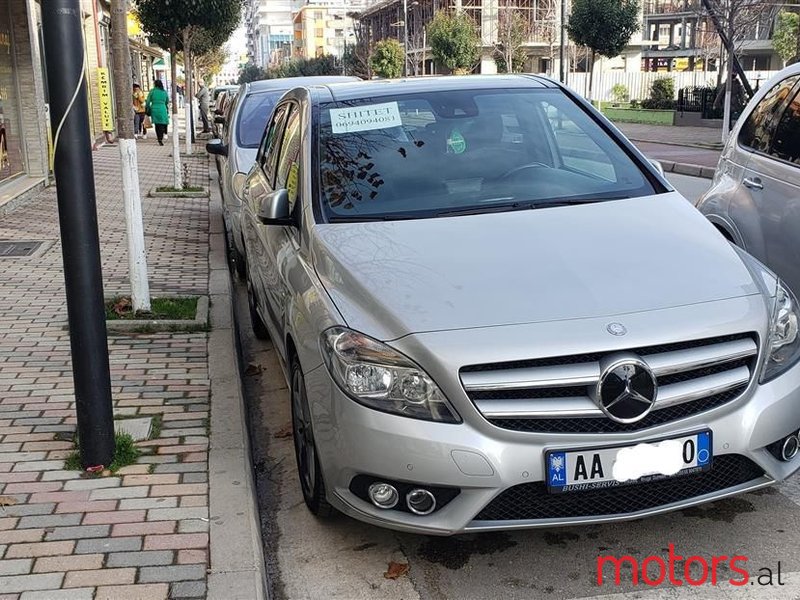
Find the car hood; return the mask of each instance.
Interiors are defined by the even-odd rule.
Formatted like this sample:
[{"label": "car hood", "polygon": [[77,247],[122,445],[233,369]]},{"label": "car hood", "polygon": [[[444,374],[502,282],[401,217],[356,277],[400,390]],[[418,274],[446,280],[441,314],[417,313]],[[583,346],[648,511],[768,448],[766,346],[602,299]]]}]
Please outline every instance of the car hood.
[{"label": "car hood", "polygon": [[751,273],[731,245],[684,199],[675,192],[648,197],[514,212],[427,219],[316,225],[312,239],[312,258],[319,277],[348,326],[382,340],[395,339],[411,333],[619,315],[713,301],[760,293]]}]

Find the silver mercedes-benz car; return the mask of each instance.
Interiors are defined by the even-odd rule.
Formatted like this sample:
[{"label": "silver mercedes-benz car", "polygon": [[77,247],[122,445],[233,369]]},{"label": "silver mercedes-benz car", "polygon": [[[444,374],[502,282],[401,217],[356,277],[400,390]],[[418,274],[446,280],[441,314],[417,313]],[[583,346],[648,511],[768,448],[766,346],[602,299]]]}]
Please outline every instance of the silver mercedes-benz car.
[{"label": "silver mercedes-benz car", "polygon": [[607,120],[575,93],[546,78],[531,76],[477,76],[311,86],[292,90],[277,104],[244,187],[242,226],[248,257],[248,289],[254,326],[271,336],[290,384],[297,469],[306,504],[318,516],[337,510],[373,524],[414,532],[444,534],[632,519],[698,504],[766,486],[786,478],[799,467],[800,378],[797,300],[789,289],[759,262],[729,243]]}]

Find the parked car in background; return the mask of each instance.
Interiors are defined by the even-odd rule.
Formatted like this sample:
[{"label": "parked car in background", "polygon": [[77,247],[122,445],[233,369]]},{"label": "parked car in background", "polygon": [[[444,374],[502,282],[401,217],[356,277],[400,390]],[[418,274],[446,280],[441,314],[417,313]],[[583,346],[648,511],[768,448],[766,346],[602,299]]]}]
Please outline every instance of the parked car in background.
[{"label": "parked car in background", "polygon": [[211,103],[212,110],[216,113],[216,111],[220,106],[218,101],[221,94],[225,92],[236,91],[239,89],[239,85],[226,85],[224,86],[219,86],[214,89],[212,94]]},{"label": "parked car in background", "polygon": [[221,137],[209,141],[206,146],[208,152],[214,154],[220,159],[218,163],[223,206],[223,215],[237,270],[244,277],[246,259],[239,218],[245,175],[253,165],[264,128],[278,99],[288,90],[299,85],[311,85],[334,82],[359,81],[356,77],[334,76],[320,76],[264,80],[244,84],[237,91],[236,101],[230,104],[228,112],[223,118],[224,123],[216,125],[223,128],[220,132]]},{"label": "parked car in background", "polygon": [[783,70],[764,86],[748,104],[732,132],[720,158],[712,187],[697,201],[697,206],[728,239],[759,259],[772,269],[796,292],[800,289],[800,62]]},{"label": "parked car in background", "polygon": [[[232,90],[228,91],[223,91],[220,95],[217,101],[218,108],[215,108],[213,118],[212,127],[212,131],[215,139],[224,137],[224,133],[226,125],[236,98],[238,94],[238,90]],[[219,166],[219,159],[218,162],[218,168]]]},{"label": "parked car in background", "polygon": [[289,383],[297,471],[307,508],[319,516],[338,510],[376,525],[431,535],[638,519],[772,485],[797,471],[800,416],[800,347],[797,300],[759,261],[731,245],[603,116],[573,91],[543,77],[501,75],[352,83],[300,88],[288,92],[276,106],[242,190],[242,227],[248,258],[248,292],[255,329],[269,334]]}]

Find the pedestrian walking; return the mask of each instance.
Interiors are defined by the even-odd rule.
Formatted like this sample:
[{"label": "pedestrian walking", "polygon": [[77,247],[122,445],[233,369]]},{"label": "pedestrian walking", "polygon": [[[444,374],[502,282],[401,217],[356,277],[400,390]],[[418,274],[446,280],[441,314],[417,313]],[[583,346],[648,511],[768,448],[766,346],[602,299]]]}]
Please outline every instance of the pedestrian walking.
[{"label": "pedestrian walking", "polygon": [[211,130],[209,126],[208,114],[210,106],[209,92],[202,78],[199,82],[199,88],[195,96],[198,100],[199,106],[200,117],[202,121],[203,128],[202,133],[209,133]]},{"label": "pedestrian walking", "polygon": [[153,88],[148,95],[146,102],[146,114],[151,117],[156,133],[158,143],[163,146],[163,141],[166,136],[169,123],[169,113],[168,109],[169,99],[168,95],[164,88],[163,84],[160,80],[156,80]]},{"label": "pedestrian walking", "polygon": [[146,97],[139,84],[137,83],[133,83],[132,96],[132,103],[134,114],[134,130],[135,138],[147,138],[147,130],[145,122],[146,118]]}]

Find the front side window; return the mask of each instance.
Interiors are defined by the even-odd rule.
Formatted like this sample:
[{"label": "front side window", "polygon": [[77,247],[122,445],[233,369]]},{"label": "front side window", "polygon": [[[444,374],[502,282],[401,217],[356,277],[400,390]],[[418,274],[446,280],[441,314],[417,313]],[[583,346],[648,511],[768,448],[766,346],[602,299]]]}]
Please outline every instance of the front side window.
[{"label": "front side window", "polygon": [[319,142],[320,146],[319,178],[323,210],[329,220],[350,220],[435,217],[461,213],[519,210],[557,204],[591,202],[648,195],[656,192],[641,169],[595,121],[560,90],[523,88],[499,90],[461,90],[421,93],[321,105]]},{"label": "front side window", "polygon": [[292,111],[287,123],[281,147],[276,177],[275,189],[287,189],[290,205],[293,207],[298,197],[300,174],[301,150],[301,112],[297,109]]},{"label": "front side window", "polygon": [[768,152],[771,142],[770,128],[773,116],[780,110],[798,79],[798,76],[793,76],[783,80],[773,87],[762,99],[750,114],[741,129],[738,140],[741,145],[760,152]]},{"label": "front side window", "polygon": [[798,92],[793,99],[784,112],[774,134],[770,154],[775,157],[788,162],[800,165],[800,92]]}]

